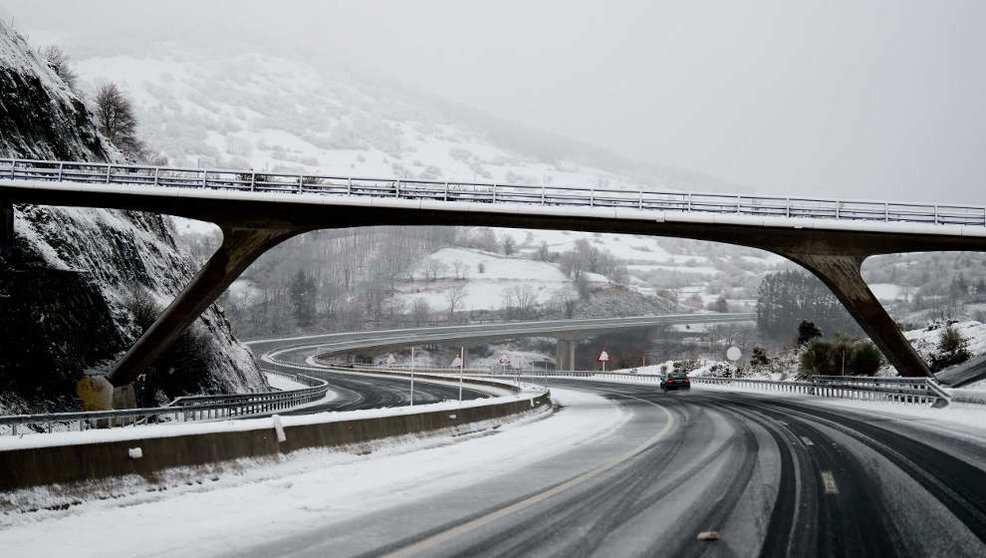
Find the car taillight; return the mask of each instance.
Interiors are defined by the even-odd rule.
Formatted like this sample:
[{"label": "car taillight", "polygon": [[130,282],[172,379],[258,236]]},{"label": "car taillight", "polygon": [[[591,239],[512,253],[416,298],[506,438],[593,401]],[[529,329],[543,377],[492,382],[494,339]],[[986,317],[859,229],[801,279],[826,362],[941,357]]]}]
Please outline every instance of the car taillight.
[{"label": "car taillight", "polygon": [[688,379],[684,379],[684,383],[685,382],[687,383],[691,381]]}]

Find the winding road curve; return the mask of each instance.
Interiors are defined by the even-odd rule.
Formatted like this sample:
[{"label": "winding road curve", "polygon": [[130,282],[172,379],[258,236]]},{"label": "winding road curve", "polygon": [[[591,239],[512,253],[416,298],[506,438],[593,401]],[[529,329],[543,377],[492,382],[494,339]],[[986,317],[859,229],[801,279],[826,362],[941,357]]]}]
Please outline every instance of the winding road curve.
[{"label": "winding road curve", "polygon": [[[986,446],[984,429],[944,430],[934,421],[902,420],[880,412],[848,410],[805,401],[707,390],[697,386],[689,393],[664,393],[652,386],[552,380],[552,385],[599,392],[630,413],[630,419],[606,437],[517,471],[473,485],[469,490],[439,495],[407,505],[379,510],[350,521],[311,530],[307,535],[256,549],[246,555],[319,556],[758,556],[986,556]],[[701,531],[716,531],[720,540],[705,542],[696,538]]]}]

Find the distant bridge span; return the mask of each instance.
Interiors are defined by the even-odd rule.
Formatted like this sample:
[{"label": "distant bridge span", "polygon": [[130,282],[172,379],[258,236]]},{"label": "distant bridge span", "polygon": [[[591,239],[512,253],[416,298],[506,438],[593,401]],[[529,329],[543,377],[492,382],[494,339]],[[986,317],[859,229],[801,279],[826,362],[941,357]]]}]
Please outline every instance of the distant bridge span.
[{"label": "distant bridge span", "polygon": [[748,246],[774,252],[807,268],[829,287],[894,366],[905,376],[930,376],[926,363],[912,348],[861,277],[861,265],[867,257],[879,254],[923,251],[986,250],[986,207],[907,203],[519,185],[467,182],[345,177],[0,159],[0,239],[12,239],[12,203],[110,208],[170,214],[216,223],[223,231],[223,244],[186,288],[124,356],[107,378],[116,386],[128,384],[229,286],[259,255],[292,236],[317,229],[393,225],[454,225],[566,230],[690,238]]}]

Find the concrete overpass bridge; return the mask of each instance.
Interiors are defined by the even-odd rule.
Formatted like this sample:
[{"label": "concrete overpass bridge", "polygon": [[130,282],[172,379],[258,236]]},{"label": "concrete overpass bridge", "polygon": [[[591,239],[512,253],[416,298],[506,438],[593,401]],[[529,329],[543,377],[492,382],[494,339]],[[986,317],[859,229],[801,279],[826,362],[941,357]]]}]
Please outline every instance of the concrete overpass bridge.
[{"label": "concrete overpass bridge", "polygon": [[424,344],[492,342],[523,337],[555,337],[557,341],[556,365],[558,370],[575,370],[575,348],[581,338],[607,333],[677,325],[742,323],[756,321],[755,313],[693,313],[619,318],[569,320],[555,320],[413,328],[377,331],[339,333],[250,341],[246,343],[257,356],[273,351],[295,350],[318,348],[320,354],[327,356],[352,352],[390,351]]},{"label": "concrete overpass bridge", "polygon": [[0,246],[12,239],[12,203],[110,208],[169,214],[216,223],[223,231],[223,243],[199,273],[106,377],[115,386],[127,385],[261,254],[292,236],[317,229],[391,225],[455,225],[567,230],[677,237],[736,244],[771,251],[804,266],[827,285],[900,373],[906,376],[930,376],[926,363],[913,349],[861,277],[861,264],[872,255],[919,251],[986,250],[986,207],[972,206],[672,192],[494,184],[487,183],[301,175],[87,163],[0,159]]}]

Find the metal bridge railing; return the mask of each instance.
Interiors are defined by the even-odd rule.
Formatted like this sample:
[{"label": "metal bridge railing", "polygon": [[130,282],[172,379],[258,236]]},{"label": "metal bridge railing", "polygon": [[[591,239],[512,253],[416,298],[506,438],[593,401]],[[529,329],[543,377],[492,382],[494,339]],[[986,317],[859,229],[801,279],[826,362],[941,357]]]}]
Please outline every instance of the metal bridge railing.
[{"label": "metal bridge railing", "polygon": [[975,226],[986,227],[986,207],[975,206],[842,200],[815,198],[765,196],[523,185],[396,178],[373,178],[226,170],[199,169],[59,161],[0,159],[0,179],[167,187],[249,192],[395,198],[413,200],[578,207],[623,208],[671,212],[727,214],[766,217]]},{"label": "metal bridge railing", "polygon": [[12,435],[35,432],[46,432],[127,426],[150,423],[206,421],[262,415],[294,408],[323,399],[328,391],[328,383],[324,380],[310,376],[285,372],[268,363],[262,363],[264,373],[282,376],[305,385],[306,387],[293,390],[227,395],[212,395],[180,397],[162,407],[114,410],[91,412],[74,412],[0,416],[0,432]]}]

